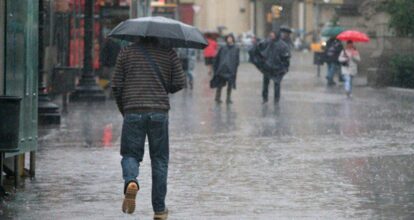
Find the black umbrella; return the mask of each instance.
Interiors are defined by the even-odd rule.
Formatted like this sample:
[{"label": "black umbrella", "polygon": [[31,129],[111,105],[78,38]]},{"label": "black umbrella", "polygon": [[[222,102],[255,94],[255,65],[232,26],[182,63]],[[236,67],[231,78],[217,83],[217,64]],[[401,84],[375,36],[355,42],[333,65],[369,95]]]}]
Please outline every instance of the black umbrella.
[{"label": "black umbrella", "polygon": [[136,41],[138,37],[154,37],[160,40],[161,44],[166,46],[180,48],[178,47],[203,49],[209,44],[201,32],[197,28],[172,19],[170,19],[163,17],[140,17],[142,18],[130,19],[122,22],[118,25],[109,33],[109,37],[112,37],[129,41]]}]

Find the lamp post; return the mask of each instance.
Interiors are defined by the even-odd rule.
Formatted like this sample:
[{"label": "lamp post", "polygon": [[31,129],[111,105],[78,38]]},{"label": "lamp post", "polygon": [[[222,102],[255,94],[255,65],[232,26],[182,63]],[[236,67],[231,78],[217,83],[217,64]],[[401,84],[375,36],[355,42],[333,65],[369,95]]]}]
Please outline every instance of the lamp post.
[{"label": "lamp post", "polygon": [[[43,0],[40,0],[39,3],[39,40],[38,44],[39,56],[38,69],[39,73],[38,80],[39,93],[38,98],[38,120],[39,124],[60,124],[61,115],[58,105],[52,102],[48,95],[44,81],[44,75],[46,71],[44,69],[44,43],[45,11]],[[54,13],[51,10],[50,13]]]},{"label": "lamp post", "polygon": [[71,101],[105,101],[106,98],[102,88],[100,88],[96,82],[92,64],[93,60],[92,52],[93,46],[94,22],[94,0],[85,1],[84,31],[84,55],[82,75],[78,85],[75,92],[71,96]]}]

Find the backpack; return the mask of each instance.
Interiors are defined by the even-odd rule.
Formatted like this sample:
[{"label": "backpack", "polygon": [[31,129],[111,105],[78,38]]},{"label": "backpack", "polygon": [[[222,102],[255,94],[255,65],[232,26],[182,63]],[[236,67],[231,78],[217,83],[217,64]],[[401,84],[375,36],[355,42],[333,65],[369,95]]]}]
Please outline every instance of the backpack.
[{"label": "backpack", "polygon": [[339,62],[337,61],[342,50],[342,45],[341,43],[337,41],[333,41],[333,42],[329,44],[326,50],[325,56],[327,61],[330,62]]}]

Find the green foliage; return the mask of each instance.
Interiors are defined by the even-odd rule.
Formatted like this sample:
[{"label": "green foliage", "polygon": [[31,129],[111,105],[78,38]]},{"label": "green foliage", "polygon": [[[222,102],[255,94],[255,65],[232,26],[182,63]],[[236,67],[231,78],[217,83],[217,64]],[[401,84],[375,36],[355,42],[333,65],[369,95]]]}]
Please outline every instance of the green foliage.
[{"label": "green foliage", "polygon": [[397,55],[391,59],[391,69],[393,76],[393,82],[394,86],[396,86],[406,88],[414,88],[414,55]]},{"label": "green foliage", "polygon": [[390,14],[391,16],[390,26],[396,29],[397,33],[402,36],[414,36],[414,0],[387,0],[381,8]]}]

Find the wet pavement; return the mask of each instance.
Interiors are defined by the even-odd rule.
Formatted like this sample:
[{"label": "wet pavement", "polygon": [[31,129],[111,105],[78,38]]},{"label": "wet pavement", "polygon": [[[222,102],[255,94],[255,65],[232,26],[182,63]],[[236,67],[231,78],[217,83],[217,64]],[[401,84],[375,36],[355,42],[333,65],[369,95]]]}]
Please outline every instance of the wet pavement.
[{"label": "wet pavement", "polygon": [[[414,96],[406,96],[356,85],[352,100],[346,99],[342,87],[327,88],[323,77],[316,78],[316,68],[308,64],[312,59],[311,54],[295,54],[291,70],[283,82],[281,103],[277,106],[270,102],[266,105],[261,105],[261,75],[250,64],[244,64],[239,68],[238,87],[233,96],[234,105],[214,104],[214,91],[208,88],[209,79],[203,66],[199,63],[195,76],[195,89],[181,92],[171,97],[172,109],[170,113],[170,149],[171,153],[167,202],[170,212],[170,219],[384,219],[414,219]],[[140,183],[142,188],[138,195],[137,209],[134,215],[124,215],[121,210],[123,184],[120,165],[119,142],[122,120],[113,101],[105,103],[70,104],[69,114],[64,117],[60,127],[42,127],[39,132],[41,137],[38,154],[36,179],[26,180],[23,187],[1,204],[0,219],[152,219],[150,169],[149,157],[147,150],[141,170]]]}]

